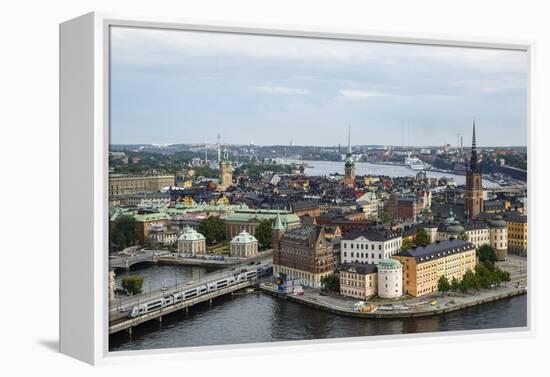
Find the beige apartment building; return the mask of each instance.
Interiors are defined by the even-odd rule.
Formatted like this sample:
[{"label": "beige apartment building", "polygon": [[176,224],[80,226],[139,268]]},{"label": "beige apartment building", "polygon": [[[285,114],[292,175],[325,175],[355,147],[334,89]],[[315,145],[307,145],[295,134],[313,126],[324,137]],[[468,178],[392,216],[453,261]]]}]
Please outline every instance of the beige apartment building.
[{"label": "beige apartment building", "polygon": [[115,174],[109,176],[109,196],[118,195],[126,195],[149,192],[156,192],[164,187],[173,186],[175,185],[175,175],[136,176],[126,175],[113,175]]},{"label": "beige apartment building", "polygon": [[377,294],[377,266],[373,264],[353,263],[343,263],[338,269],[340,277],[340,294],[344,296],[356,298],[362,300],[364,300]]},{"label": "beige apartment building", "polygon": [[455,278],[460,281],[467,270],[474,271],[477,262],[475,245],[469,242],[457,239],[450,239],[419,247],[409,249],[392,256],[403,264],[403,292],[415,297],[423,296],[437,291],[438,280],[442,276],[446,276],[449,281]]},{"label": "beige apartment building", "polygon": [[527,216],[514,211],[504,212],[504,220],[507,224],[508,242],[508,249],[510,253],[523,256],[527,256],[528,244],[528,235]]}]

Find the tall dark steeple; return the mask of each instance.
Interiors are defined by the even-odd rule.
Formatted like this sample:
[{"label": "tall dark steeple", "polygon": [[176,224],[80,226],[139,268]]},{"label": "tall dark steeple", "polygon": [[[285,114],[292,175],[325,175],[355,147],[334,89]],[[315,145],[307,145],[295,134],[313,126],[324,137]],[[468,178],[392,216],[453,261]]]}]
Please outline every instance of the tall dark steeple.
[{"label": "tall dark steeple", "polygon": [[355,184],[355,166],[353,158],[352,150],[351,145],[351,125],[348,131],[348,151],[345,158],[345,171],[344,184],[349,187],[353,187]]},{"label": "tall dark steeple", "polygon": [[473,126],[472,147],[471,151],[470,164],[470,170],[474,172],[479,172],[478,160],[476,144],[475,123],[475,119],[474,117]]},{"label": "tall dark steeple", "polygon": [[465,215],[471,219],[476,217],[484,210],[482,179],[481,168],[478,162],[475,129],[475,118],[473,122],[472,147],[469,168],[466,177],[465,206]]}]

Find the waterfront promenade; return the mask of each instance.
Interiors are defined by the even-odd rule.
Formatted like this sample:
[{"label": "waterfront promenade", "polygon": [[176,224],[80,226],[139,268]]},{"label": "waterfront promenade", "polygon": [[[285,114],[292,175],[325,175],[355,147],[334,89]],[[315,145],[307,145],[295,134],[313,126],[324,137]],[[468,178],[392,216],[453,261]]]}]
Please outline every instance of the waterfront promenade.
[{"label": "waterfront promenade", "polygon": [[511,282],[492,288],[464,294],[460,293],[448,293],[444,295],[438,292],[428,295],[416,298],[405,296],[398,299],[390,300],[375,298],[367,300],[366,303],[378,307],[376,311],[368,313],[359,312],[354,310],[354,305],[360,300],[336,295],[324,295],[318,290],[305,287],[303,296],[296,296],[292,294],[283,294],[277,291],[276,285],[270,284],[261,284],[260,289],[265,293],[332,313],[346,316],[378,319],[389,318],[409,318],[431,316],[447,313],[490,302],[496,301],[520,295],[527,294],[527,263],[525,258],[511,255],[506,262],[497,262],[498,267],[511,273]]},{"label": "waterfront promenade", "polygon": [[[527,288],[510,284],[506,287],[499,287],[474,293],[459,294],[446,294],[444,298],[440,293],[419,298],[390,301],[370,300],[366,302],[375,306],[382,305],[386,307],[395,306],[393,310],[378,310],[368,313],[354,311],[353,307],[358,300],[344,297],[328,295],[321,295],[318,290],[304,288],[304,296],[287,295],[279,293],[275,286],[263,284],[259,288],[264,292],[280,298],[309,306],[332,313],[346,316],[377,319],[392,318],[410,318],[430,316],[448,313],[485,303],[496,301],[528,293]],[[408,309],[397,309],[400,307],[408,307]],[[435,304],[431,304],[435,300]]]}]

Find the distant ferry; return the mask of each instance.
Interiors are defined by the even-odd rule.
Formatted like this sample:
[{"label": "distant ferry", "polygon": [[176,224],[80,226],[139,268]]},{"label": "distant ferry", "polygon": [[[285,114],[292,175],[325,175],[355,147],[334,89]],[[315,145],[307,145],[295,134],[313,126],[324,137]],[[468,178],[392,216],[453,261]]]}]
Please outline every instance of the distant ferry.
[{"label": "distant ferry", "polygon": [[410,157],[410,156],[405,158],[405,164],[410,168],[414,170],[422,170],[426,169],[426,167],[423,162],[419,159],[415,157]]}]

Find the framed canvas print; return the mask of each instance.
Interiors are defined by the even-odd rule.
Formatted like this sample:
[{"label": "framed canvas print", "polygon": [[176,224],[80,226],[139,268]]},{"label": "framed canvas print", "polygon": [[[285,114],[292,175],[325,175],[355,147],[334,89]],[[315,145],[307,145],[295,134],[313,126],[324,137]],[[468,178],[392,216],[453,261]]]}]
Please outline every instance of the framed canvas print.
[{"label": "framed canvas print", "polygon": [[60,25],[61,304],[60,309],[60,351],[90,363],[168,351],[203,351],[287,346],[384,339],[531,331],[528,288],[533,253],[528,243],[530,127],[532,43],[520,42],[447,39],[328,30],[261,28],[238,25],[202,25],[90,13]]}]

